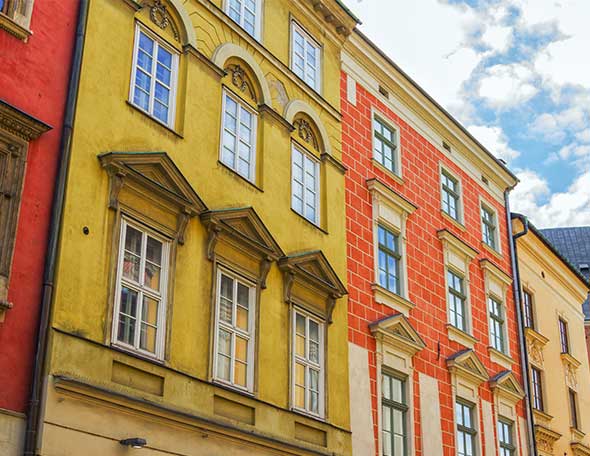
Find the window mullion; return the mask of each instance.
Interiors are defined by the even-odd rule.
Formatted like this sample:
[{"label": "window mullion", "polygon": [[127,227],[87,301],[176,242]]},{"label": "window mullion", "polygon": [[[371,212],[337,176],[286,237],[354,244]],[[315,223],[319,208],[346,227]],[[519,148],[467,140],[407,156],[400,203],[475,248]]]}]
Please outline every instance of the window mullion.
[{"label": "window mullion", "polygon": [[151,71],[151,80],[150,87],[149,104],[148,106],[150,115],[153,115],[154,111],[155,89],[156,81],[156,77],[157,59],[159,46],[155,39],[153,41],[154,45],[153,50],[152,62]]}]

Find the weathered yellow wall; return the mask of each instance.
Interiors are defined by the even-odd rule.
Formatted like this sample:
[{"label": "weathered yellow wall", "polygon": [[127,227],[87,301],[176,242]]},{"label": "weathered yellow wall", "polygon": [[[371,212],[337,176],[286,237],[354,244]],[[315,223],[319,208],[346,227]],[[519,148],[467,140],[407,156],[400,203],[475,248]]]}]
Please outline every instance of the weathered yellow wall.
[{"label": "weathered yellow wall", "polygon": [[[570,442],[580,440],[570,431],[570,416],[567,384],[564,365],[562,360],[558,319],[562,316],[568,323],[570,352],[581,364],[577,371],[577,391],[579,407],[579,418],[581,430],[587,434],[590,429],[590,371],[584,333],[584,317],[582,311],[582,303],[586,298],[587,290],[584,285],[569,269],[532,231],[517,241],[518,261],[523,287],[531,292],[534,298],[536,331],[549,339],[543,349],[544,394],[545,412],[554,417],[544,425],[563,435],[555,444],[553,455],[573,455]],[[523,229],[520,222],[514,221],[514,232],[519,232]],[[588,433],[581,441],[586,445],[590,444]],[[535,423],[542,424],[543,418],[537,418]]]},{"label": "weathered yellow wall", "polygon": [[[115,212],[108,209],[109,176],[100,166],[96,155],[111,151],[166,151],[209,209],[252,206],[285,253],[321,249],[343,282],[346,277],[346,252],[343,174],[329,162],[322,163],[324,178],[321,203],[325,216],[322,224],[323,232],[290,210],[290,131],[269,115],[259,115],[258,189],[218,163],[220,134],[222,78],[196,55],[181,54],[180,71],[181,87],[177,95],[176,132],[170,131],[128,104],[135,22],[131,1],[101,0],[90,4],[60,250],[52,324],[53,328],[49,374],[63,374],[130,394],[139,393],[111,382],[113,358],[165,378],[162,397],[153,398],[162,404],[208,415],[213,415],[213,393],[220,390],[209,382],[212,263],[205,258],[207,233],[197,217],[190,220],[185,243],[177,248],[172,302],[169,306],[165,366],[161,366],[109,350],[111,317],[109,283],[112,267]],[[328,132],[333,156],[340,160],[339,90],[340,66],[340,44],[329,36],[305,1],[264,0],[263,44],[267,51],[244,36],[215,6],[215,2],[191,0],[183,3],[196,31],[198,50],[208,59],[222,42],[236,43],[253,56],[266,76],[273,95],[272,107],[282,115],[285,107],[275,87],[282,83],[290,100],[303,99],[318,114]],[[294,414],[289,411],[289,311],[282,298],[283,279],[274,263],[260,300],[256,355],[256,401],[232,392],[222,392],[237,401],[243,401],[256,408],[256,430],[293,439]],[[328,450],[343,454],[349,453],[349,426],[347,350],[347,298],[339,299],[327,336],[327,424],[301,417],[297,419],[328,431]],[[323,41],[323,98],[314,95],[288,72],[290,15],[296,17],[314,36]],[[47,416],[61,417],[50,405]],[[82,230],[86,225],[91,232],[86,236]]]}]

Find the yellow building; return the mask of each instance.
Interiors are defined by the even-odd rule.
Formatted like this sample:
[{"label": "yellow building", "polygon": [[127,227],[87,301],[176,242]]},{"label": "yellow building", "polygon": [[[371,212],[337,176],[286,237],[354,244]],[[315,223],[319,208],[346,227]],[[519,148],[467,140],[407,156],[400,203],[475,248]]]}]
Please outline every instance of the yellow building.
[{"label": "yellow building", "polygon": [[581,274],[561,256],[539,231],[522,216],[513,215],[513,233],[518,238],[516,246],[521,287],[522,305],[529,364],[530,400],[533,408],[534,424],[537,452],[541,456],[553,455],[560,456],[590,456],[590,371],[586,349],[582,304],[588,295],[588,284]]},{"label": "yellow building", "polygon": [[357,21],[337,0],[104,0],[90,2],[56,273],[43,402],[37,446],[39,455],[125,455],[130,446],[144,446],[143,454],[205,455],[350,454],[345,232],[344,169],[341,163],[340,90],[340,49]]}]

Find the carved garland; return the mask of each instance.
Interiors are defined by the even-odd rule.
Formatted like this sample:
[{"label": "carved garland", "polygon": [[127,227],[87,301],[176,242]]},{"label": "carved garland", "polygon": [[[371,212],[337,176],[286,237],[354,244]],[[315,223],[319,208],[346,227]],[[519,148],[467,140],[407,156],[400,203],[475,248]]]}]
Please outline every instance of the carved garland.
[{"label": "carved garland", "polygon": [[240,91],[248,95],[253,101],[257,101],[255,92],[245,70],[238,64],[229,64],[225,69],[226,73],[231,74],[231,81],[234,86]]},{"label": "carved garland", "polygon": [[143,3],[143,7],[149,6],[150,10],[150,18],[154,24],[155,24],[163,30],[165,30],[169,25],[172,30],[174,37],[176,41],[180,41],[180,36],[177,28],[174,22],[171,18],[166,6],[162,2],[162,0],[154,0],[152,1],[146,1]]},{"label": "carved garland", "polygon": [[303,119],[297,119],[294,123],[298,136],[306,143],[311,145],[315,150],[319,150],[319,144],[313,129],[311,125],[307,120]]}]

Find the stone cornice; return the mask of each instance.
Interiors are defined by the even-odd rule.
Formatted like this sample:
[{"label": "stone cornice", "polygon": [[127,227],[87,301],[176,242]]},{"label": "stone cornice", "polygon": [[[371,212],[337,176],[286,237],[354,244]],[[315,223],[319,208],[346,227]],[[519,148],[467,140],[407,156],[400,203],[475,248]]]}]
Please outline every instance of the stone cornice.
[{"label": "stone cornice", "polygon": [[27,141],[30,141],[36,139],[42,134],[51,129],[52,127],[2,100],[0,100],[0,128],[5,130]]}]

